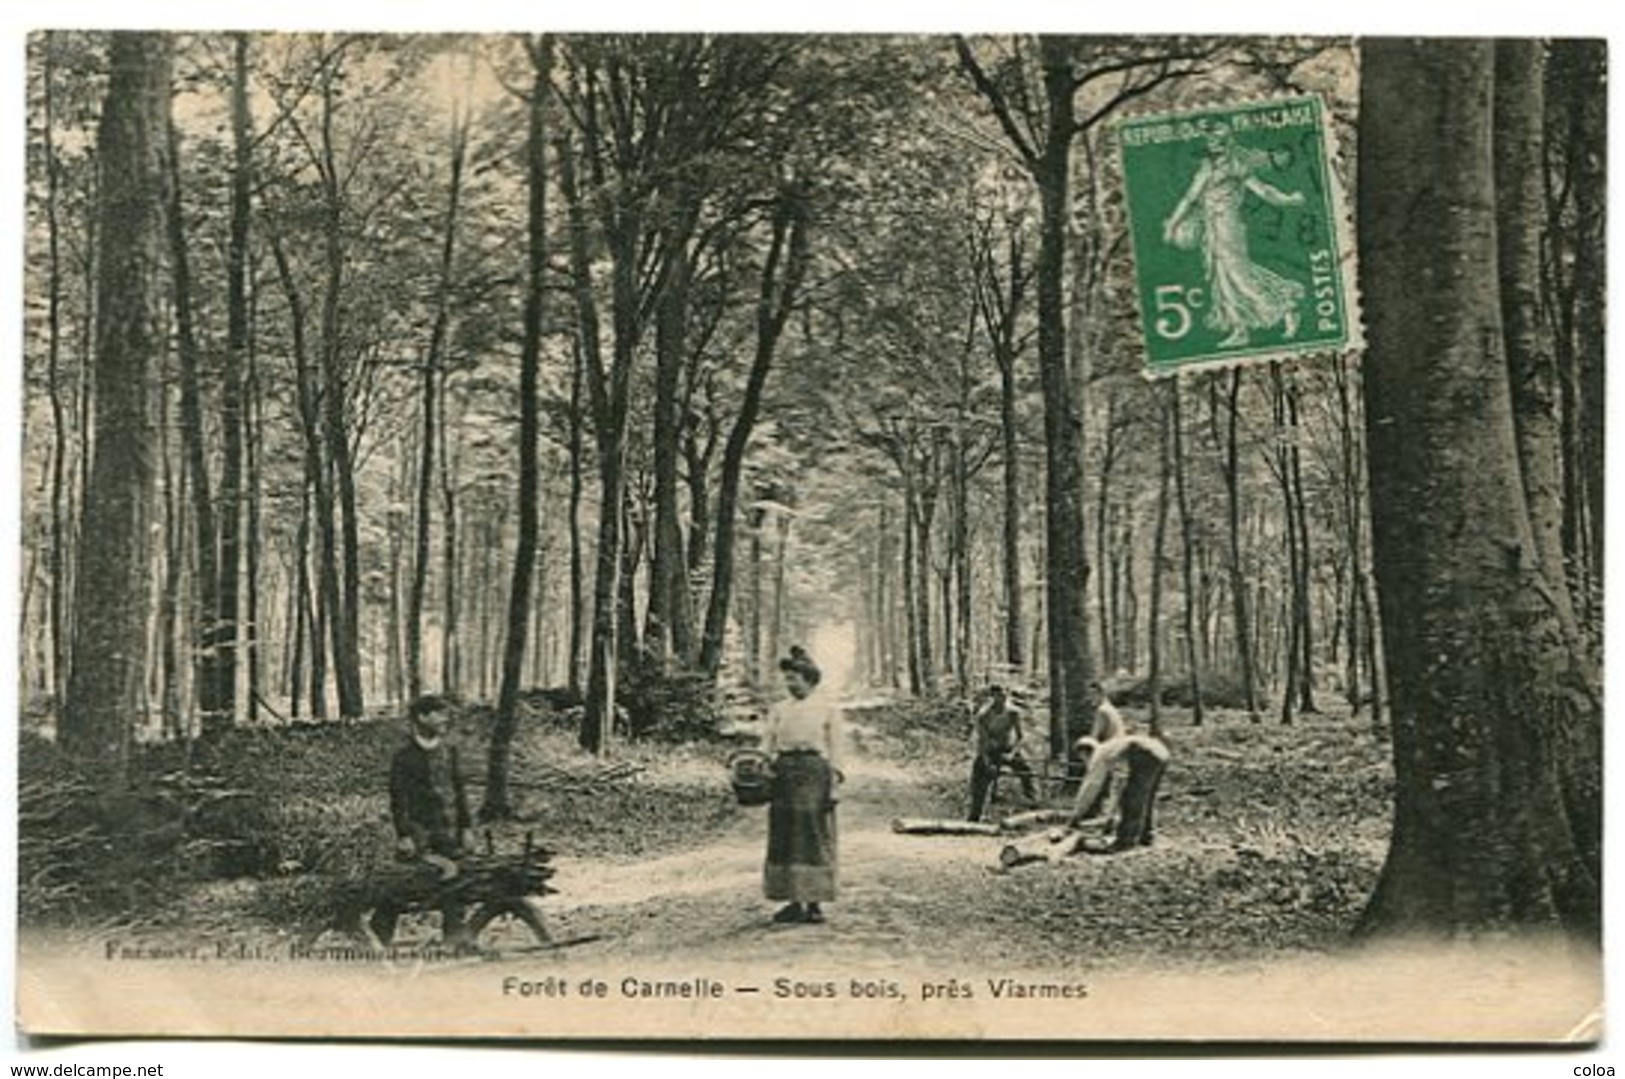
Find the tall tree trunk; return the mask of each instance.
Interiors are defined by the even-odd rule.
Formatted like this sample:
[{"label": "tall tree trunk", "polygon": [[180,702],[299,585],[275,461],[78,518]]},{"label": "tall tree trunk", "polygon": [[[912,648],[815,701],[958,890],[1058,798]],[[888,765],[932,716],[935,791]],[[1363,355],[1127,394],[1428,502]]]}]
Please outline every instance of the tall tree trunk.
[{"label": "tall tree trunk", "polygon": [[747,525],[749,537],[747,562],[746,611],[744,631],[745,679],[750,686],[759,687],[763,684],[762,664],[763,652],[762,586],[763,532],[767,517],[766,510],[757,505],[747,509]]},{"label": "tall tree trunk", "polygon": [[1301,640],[1303,625],[1299,618],[1300,554],[1296,516],[1299,506],[1294,494],[1288,445],[1287,390],[1280,364],[1272,364],[1270,370],[1270,398],[1276,443],[1271,451],[1273,471],[1280,490],[1283,513],[1282,538],[1287,559],[1286,579],[1280,605],[1280,627],[1284,638],[1283,663],[1285,679],[1280,708],[1280,722],[1285,726],[1293,723],[1303,675],[1300,663],[1302,655]]},{"label": "tall tree trunk", "polygon": [[1607,109],[1607,43],[1600,39],[1564,39],[1552,42],[1549,69],[1552,82],[1545,101],[1552,118],[1552,137],[1565,148],[1555,181],[1563,195],[1555,197],[1548,217],[1563,247],[1547,256],[1551,274],[1560,284],[1556,306],[1559,319],[1558,349],[1564,394],[1562,413],[1565,429],[1565,543],[1575,607],[1589,635],[1600,623],[1604,541],[1603,454],[1606,278],[1605,274]]},{"label": "tall tree trunk", "polygon": [[1338,400],[1337,423],[1341,503],[1348,570],[1345,593],[1340,587],[1338,602],[1345,615],[1343,623],[1345,695],[1353,713],[1357,715],[1363,705],[1361,691],[1361,665],[1366,659],[1361,647],[1363,618],[1360,597],[1363,587],[1364,564],[1362,516],[1363,505],[1360,496],[1361,457],[1355,438],[1355,420],[1350,390],[1348,364],[1343,356],[1334,358],[1332,372]]},{"label": "tall tree trunk", "polygon": [[623,466],[620,439],[607,437],[601,433],[598,446],[600,501],[593,593],[593,611],[589,641],[587,700],[579,742],[588,752],[599,753],[606,747],[610,736],[616,691],[617,663],[617,631],[622,561],[621,553],[622,491]]},{"label": "tall tree trunk", "polygon": [[1133,519],[1129,518],[1122,526],[1118,557],[1122,568],[1123,599],[1122,632],[1118,635],[1126,650],[1125,665],[1131,670],[1138,669],[1139,662],[1138,645],[1139,638],[1140,604],[1137,582]]},{"label": "tall tree trunk", "polygon": [[179,135],[172,125],[168,138],[167,228],[177,352],[179,357],[181,438],[194,496],[192,517],[196,530],[194,545],[197,560],[195,613],[197,636],[193,652],[202,737],[210,741],[231,725],[231,706],[220,663],[222,641],[219,626],[219,533],[207,463],[199,365],[199,348],[194,324],[193,293],[180,168]]},{"label": "tall tree trunk", "polygon": [[612,367],[607,373],[600,367],[591,368],[600,488],[592,628],[589,649],[588,690],[580,742],[589,752],[602,752],[612,732],[621,641],[620,626],[626,535],[623,529],[626,496],[625,469],[628,381],[640,326],[636,311],[638,301],[634,262],[637,233],[618,230],[619,235],[610,242],[613,252],[611,272],[614,331]]},{"label": "tall tree trunk", "polygon": [[1021,347],[1016,333],[1031,272],[1025,261],[1025,247],[1019,226],[1006,223],[1007,280],[1000,282],[991,242],[980,249],[976,297],[999,374],[1003,513],[1002,518],[1002,570],[1004,593],[1004,662],[1011,676],[1019,676],[1026,667],[1024,603],[1021,566],[1022,515],[1021,510],[1019,429],[1015,364]]},{"label": "tall tree trunk", "polygon": [[420,425],[418,435],[419,456],[415,488],[415,511],[413,515],[413,554],[405,617],[405,651],[407,692],[409,699],[415,699],[423,693],[423,623],[429,573],[437,434],[436,408],[439,397],[438,377],[435,367],[426,361],[420,376]]},{"label": "tall tree trunk", "polygon": [[[182,677],[179,638],[185,631],[179,611],[186,546],[182,505],[185,493],[185,460],[176,465],[170,449],[170,410],[167,390],[160,390],[158,397],[158,450],[164,542],[161,592],[157,614],[160,649],[160,694],[163,736],[171,741],[181,738],[188,728],[183,713]],[[169,382],[170,372],[163,369],[159,377],[161,387]]]},{"label": "tall tree trunk", "polygon": [[442,226],[435,299],[435,312],[420,377],[420,433],[412,571],[406,614],[406,659],[408,695],[413,700],[423,693],[423,624],[427,590],[433,513],[434,467],[438,447],[446,438],[437,419],[437,405],[446,376],[445,352],[450,320],[450,295],[453,285],[456,239],[468,137],[467,120],[459,114],[452,123],[449,135],[450,156],[446,211]]},{"label": "tall tree trunk", "polygon": [[1170,385],[1170,396],[1172,440],[1171,451],[1176,494],[1181,522],[1181,558],[1184,595],[1183,616],[1183,636],[1185,640],[1187,671],[1192,697],[1192,724],[1200,727],[1204,720],[1204,711],[1201,662],[1198,646],[1196,607],[1197,601],[1194,574],[1194,541],[1184,462],[1183,427],[1180,380],[1176,376]]},{"label": "tall tree trunk", "polygon": [[937,679],[932,628],[931,580],[931,559],[932,537],[939,485],[939,454],[934,444],[928,456],[922,456],[919,471],[922,475],[918,484],[914,550],[916,581],[915,589],[917,645],[921,693],[935,694]]},{"label": "tall tree trunk", "polygon": [[263,397],[259,381],[257,357],[255,347],[257,280],[251,276],[244,390],[246,410],[244,416],[244,439],[246,450],[247,515],[246,520],[246,619],[243,644],[247,671],[247,706],[250,717],[264,704],[262,678],[264,628],[261,624],[262,505],[262,474],[260,440],[263,429]]},{"label": "tall tree trunk", "polygon": [[[684,448],[686,463],[689,510],[688,535],[685,558],[686,580],[691,592],[687,600],[690,607],[692,622],[694,601],[692,582],[698,580],[705,571],[709,553],[709,532],[712,513],[709,479],[709,471],[717,439],[717,424],[711,414],[702,421],[709,427],[704,444],[696,435],[684,430]],[[691,624],[689,646],[684,655],[685,661],[692,665],[698,658],[698,641]]]},{"label": "tall tree trunk", "polygon": [[1121,666],[1117,636],[1119,629],[1110,610],[1111,605],[1108,542],[1108,525],[1111,506],[1112,474],[1117,453],[1116,396],[1108,394],[1103,429],[1102,461],[1096,487],[1094,523],[1095,560],[1097,565],[1095,599],[1100,632],[1099,663],[1109,671]]},{"label": "tall tree trunk", "polygon": [[770,663],[775,662],[781,654],[786,627],[787,553],[791,519],[789,515],[781,510],[774,514],[775,539],[772,604],[767,655]]},{"label": "tall tree trunk", "polygon": [[[342,343],[344,274],[347,256],[344,236],[343,195],[332,129],[335,106],[335,70],[331,64],[322,71],[321,159],[324,281],[321,318],[320,399],[321,432],[331,475],[328,496],[321,498],[324,534],[324,591],[328,591],[329,617],[340,717],[357,719],[365,713],[360,664],[359,530],[347,398],[346,354]],[[337,533],[331,519],[338,517]]]},{"label": "tall tree trunk", "polygon": [[1386,671],[1382,650],[1380,609],[1374,573],[1368,569],[1362,569],[1359,600],[1365,629],[1362,642],[1365,651],[1367,668],[1370,674],[1371,718],[1373,731],[1380,737],[1387,738]]},{"label": "tall tree trunk", "polygon": [[140,714],[149,600],[147,545],[153,481],[149,395],[153,365],[162,352],[161,301],[165,205],[165,151],[170,122],[170,43],[167,35],[114,32],[110,44],[108,89],[96,138],[102,176],[99,206],[100,255],[96,291],[99,319],[94,370],[95,442],[85,495],[83,536],[77,552],[72,661],[59,735],[64,752],[79,760],[100,790],[113,792],[126,785],[132,725]]},{"label": "tall tree trunk", "polygon": [[1021,508],[1020,457],[1014,361],[1012,356],[1008,362],[1000,361],[1000,407],[1003,477],[1002,495],[1004,500],[1002,561],[1005,602],[1004,651],[1012,676],[1020,675],[1026,668],[1024,603],[1021,558],[1022,515]]},{"label": "tall tree trunk", "polygon": [[645,637],[653,655],[686,657],[691,650],[692,622],[678,501],[679,480],[678,471],[680,415],[680,391],[686,346],[691,270],[688,244],[698,206],[683,214],[667,241],[669,274],[657,306],[655,331],[656,383],[653,424],[654,508],[654,538],[651,560],[652,573]]},{"label": "tall tree trunk", "polygon": [[915,567],[919,557],[916,551],[918,509],[913,466],[908,465],[904,475],[904,519],[902,524],[901,573],[903,590],[906,669],[910,694],[917,697],[923,694],[922,667],[920,657],[919,607],[917,597],[919,578]]},{"label": "tall tree trunk", "polygon": [[67,626],[66,597],[69,530],[67,463],[69,421],[62,388],[61,357],[63,286],[60,250],[60,167],[55,146],[55,34],[46,30],[43,47],[44,118],[43,135],[47,185],[46,206],[47,248],[47,385],[52,421],[52,443],[50,473],[51,544],[48,561],[49,594],[47,614],[50,664],[49,685],[53,706],[60,709],[64,698],[67,675]]},{"label": "tall tree trunk", "polygon": [[1540,282],[1543,228],[1544,43],[1531,39],[1502,39],[1495,43],[1494,159],[1499,287],[1516,439],[1525,498],[1543,578],[1556,584],[1550,601],[1567,634],[1579,639],[1562,539],[1563,512],[1562,441],[1557,407],[1558,380],[1549,327],[1543,315]]},{"label": "tall tree trunk", "polygon": [[897,673],[895,662],[896,650],[890,582],[892,566],[890,508],[889,500],[882,499],[878,510],[876,530],[875,597],[876,606],[875,613],[877,644],[877,673],[881,685],[896,687]]},{"label": "tall tree trunk", "polygon": [[388,529],[387,546],[387,587],[385,621],[386,670],[384,696],[394,702],[411,701],[406,689],[404,612],[402,601],[402,529],[409,518],[397,507],[404,503],[411,480],[409,461],[411,455],[409,446],[404,439],[397,443],[396,461],[400,462],[390,488],[390,507],[387,513]]},{"label": "tall tree trunk", "polygon": [[1260,720],[1253,644],[1248,605],[1248,585],[1243,566],[1240,519],[1239,438],[1239,400],[1243,370],[1237,366],[1229,372],[1223,471],[1226,490],[1227,557],[1239,672],[1242,681],[1243,697],[1250,719],[1255,722]]},{"label": "tall tree trunk", "polygon": [[740,407],[724,447],[721,477],[718,493],[711,595],[701,645],[701,669],[714,680],[720,663],[728,612],[733,571],[734,528],[745,453],[759,412],[762,394],[781,337],[804,278],[808,260],[808,222],[807,193],[793,183],[778,194],[773,213],[769,246],[761,275],[756,306],[756,340],[754,356]]},{"label": "tall tree trunk", "polygon": [[[310,517],[316,516],[319,547],[315,606],[322,615],[312,619],[326,629],[326,613],[337,593],[333,554],[334,548],[332,500],[324,459],[318,412],[305,328],[307,318],[303,294],[293,273],[281,237],[271,233],[272,252],[288,304],[297,411],[302,435],[305,503],[300,524],[301,540],[298,553],[302,578],[308,573]],[[310,694],[313,718],[321,719],[326,717],[326,653],[322,635],[308,637],[311,669]],[[309,591],[308,582],[301,591]]]},{"label": "tall tree trunk", "polygon": [[222,465],[216,526],[219,530],[218,608],[215,620],[216,689],[227,724],[236,722],[237,708],[239,613],[241,608],[240,569],[242,554],[242,481],[244,446],[244,372],[249,344],[249,317],[247,284],[252,187],[252,129],[248,85],[249,35],[241,33],[234,35],[231,121],[233,137],[233,161],[230,176],[231,197],[227,265],[227,349],[224,357],[221,407]]},{"label": "tall tree trunk", "polygon": [[1153,737],[1162,737],[1163,656],[1162,616],[1166,554],[1166,536],[1170,499],[1170,480],[1173,472],[1171,435],[1172,407],[1166,396],[1159,404],[1159,466],[1155,526],[1152,551],[1148,624],[1148,656],[1149,718],[1150,732]]},{"label": "tall tree trunk", "polygon": [[1289,518],[1290,527],[1294,529],[1293,540],[1298,552],[1296,567],[1297,578],[1293,588],[1295,629],[1294,636],[1298,649],[1298,663],[1301,676],[1298,686],[1300,712],[1307,715],[1319,712],[1313,697],[1314,686],[1311,549],[1308,528],[1308,507],[1303,478],[1301,448],[1302,432],[1298,402],[1299,390],[1295,380],[1286,386],[1286,405],[1292,436],[1287,456],[1289,467],[1290,488],[1288,496],[1292,500],[1293,511]]},{"label": "tall tree trunk", "polygon": [[968,689],[973,641],[973,579],[970,555],[971,540],[970,523],[970,464],[962,430],[954,441],[950,559],[956,596],[953,655],[950,664],[960,691]]},{"label": "tall tree trunk", "polygon": [[[604,369],[599,314],[592,278],[587,218],[577,178],[575,141],[565,136],[559,143],[560,182],[567,209],[572,286],[578,325],[578,356],[576,382],[572,392],[579,412],[584,410],[590,388],[595,415],[608,407],[599,402],[604,393]],[[601,579],[594,584],[591,628],[584,626],[585,618],[579,618],[572,630],[581,654],[572,674],[586,666],[589,676],[586,694],[588,701],[579,738],[583,747],[595,752],[604,744],[602,701],[594,713],[591,700],[607,691],[608,662],[614,658],[598,656],[600,621],[613,627],[613,579],[606,590]],[[618,535],[619,501],[607,502],[607,490],[601,499],[599,549],[596,555],[600,577],[604,570],[603,528]],[[572,432],[575,469],[581,469],[583,443],[579,428]],[[603,433],[599,433],[600,472],[613,467],[618,485],[618,463],[603,459]],[[585,593],[585,571],[582,567],[576,587]],[[581,483],[579,472],[572,483]],[[612,634],[612,627],[602,632]]]},{"label": "tall tree trunk", "polygon": [[[583,748],[595,753],[605,749],[611,732],[616,698],[623,536],[626,436],[630,370],[642,328],[637,258],[643,231],[641,217],[636,209],[615,201],[601,210],[609,246],[613,331],[611,366],[606,370],[600,348],[587,349],[587,361],[598,454],[600,498],[586,705],[578,738]],[[575,219],[572,228],[572,261],[577,273],[577,290],[592,287],[580,204],[568,153],[560,169]],[[599,134],[595,126],[585,133],[589,165],[593,162]]]},{"label": "tall tree trunk", "polygon": [[518,726],[518,700],[540,526],[539,473],[539,392],[547,251],[546,191],[547,187],[547,144],[546,105],[551,89],[553,37],[543,34],[531,47],[533,78],[528,113],[528,274],[521,355],[518,447],[519,473],[517,535],[497,707],[488,748],[486,790],[480,813],[481,820],[510,819],[514,814],[507,787],[512,741]]},{"label": "tall tree trunk", "polygon": [[438,385],[438,412],[442,420],[436,471],[441,507],[441,564],[440,569],[441,617],[440,682],[442,694],[457,695],[462,692],[464,665],[461,589],[460,505],[457,481],[458,461],[453,435],[459,427],[449,412],[451,396],[449,371],[442,371]]},{"label": "tall tree trunk", "polygon": [[310,619],[310,593],[308,572],[309,530],[309,484],[301,483],[300,514],[290,564],[293,568],[294,581],[291,587],[290,618],[292,629],[291,655],[288,666],[287,688],[290,698],[290,717],[294,722],[300,718],[305,689],[305,657]]},{"label": "tall tree trunk", "polygon": [[639,568],[643,561],[643,552],[648,533],[647,520],[638,504],[637,475],[627,475],[623,464],[623,489],[619,571],[616,596],[616,653],[618,669],[632,670],[642,654],[643,644],[636,618],[637,599],[636,590]]},{"label": "tall tree trunk", "polygon": [[[308,581],[310,620],[307,633],[310,650],[309,704],[312,721],[325,722],[329,717],[328,675],[329,669],[329,619],[336,589],[329,587],[334,583],[326,569],[332,563],[325,551],[318,549],[316,571]],[[310,511],[319,514],[320,506],[316,489],[312,485]],[[324,543],[324,538],[318,535],[318,543]]]},{"label": "tall tree trunk", "polygon": [[584,431],[584,358],[579,335],[572,341],[571,408],[569,424],[569,494],[570,584],[567,687],[572,695],[580,695],[585,643],[583,630],[586,617],[585,574],[585,558],[581,520],[581,512],[584,495],[585,448]]},{"label": "tall tree trunk", "polygon": [[1556,924],[1596,938],[1600,923],[1600,703],[1565,637],[1549,598],[1524,496],[1500,315],[1494,176],[1494,45],[1484,41],[1374,39],[1366,43],[1361,75],[1364,118],[1359,171],[1361,255],[1370,337],[1364,366],[1376,568],[1381,593],[1393,722],[1396,801],[1391,847],[1364,922],[1368,931],[1469,931]]},{"label": "tall tree trunk", "polygon": [[1082,714],[1093,674],[1088,651],[1080,646],[1086,633],[1088,568],[1082,474],[1083,425],[1076,398],[1077,382],[1067,355],[1066,298],[1067,225],[1070,215],[1071,145],[1077,129],[1074,113],[1074,42],[1066,37],[1043,36],[1040,41],[1048,125],[1035,179],[1039,188],[1041,216],[1036,276],[1040,381],[1043,396],[1046,458],[1045,499],[1046,572],[1045,579],[1051,722],[1050,745],[1052,756],[1064,756],[1073,724],[1092,721]]}]

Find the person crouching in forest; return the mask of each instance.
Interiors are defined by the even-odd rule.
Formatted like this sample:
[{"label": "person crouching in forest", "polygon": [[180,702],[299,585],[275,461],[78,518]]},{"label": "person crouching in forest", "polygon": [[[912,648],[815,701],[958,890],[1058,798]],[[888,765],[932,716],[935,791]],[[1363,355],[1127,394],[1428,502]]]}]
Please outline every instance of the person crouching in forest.
[{"label": "person crouching in forest", "polygon": [[1020,708],[1003,685],[995,683],[987,688],[987,698],[974,715],[974,758],[970,784],[970,806],[967,819],[973,822],[981,820],[991,793],[1002,770],[1008,769],[1020,777],[1024,795],[1030,803],[1038,800],[1034,771],[1021,753],[1020,744],[1023,738]]},{"label": "person crouching in forest", "polygon": [[[1076,793],[1095,750],[1105,743],[1121,737],[1128,733],[1127,725],[1120,711],[1115,707],[1100,680],[1092,680],[1089,686],[1082,715],[1090,725],[1087,731],[1069,739],[1068,750],[1066,794],[1070,797]],[[1109,785],[1101,797],[1109,793]]]},{"label": "person crouching in forest", "polygon": [[822,674],[805,650],[796,645],[779,664],[790,699],[777,704],[769,714],[764,746],[772,761],[772,795],[764,876],[765,898],[789,902],[772,916],[777,923],[817,923],[825,920],[821,905],[835,898],[837,861],[834,785],[844,779],[837,765],[840,741],[839,712],[814,695]]},{"label": "person crouching in forest", "polygon": [[[1148,735],[1120,734],[1101,743],[1092,750],[1068,825],[1073,830],[1079,829],[1092,819],[1104,824],[1110,837],[1104,848],[1087,847],[1098,852],[1127,850],[1152,844],[1154,836],[1153,818],[1158,787],[1170,759],[1169,748],[1159,739]],[[1120,766],[1127,774],[1117,798],[1109,798],[1111,773]]]},{"label": "person crouching in forest", "polygon": [[[403,883],[403,891],[434,889],[458,875],[458,862],[468,850],[471,822],[465,785],[456,748],[446,738],[452,717],[449,702],[436,695],[417,697],[409,709],[410,733],[407,742],[392,755],[389,784],[391,814],[396,836],[396,859],[413,865],[413,878]],[[449,946],[469,943],[460,905],[450,889],[441,889],[442,938]],[[386,894],[375,908],[369,924],[381,944],[387,948],[391,944],[402,908],[399,899]]]}]

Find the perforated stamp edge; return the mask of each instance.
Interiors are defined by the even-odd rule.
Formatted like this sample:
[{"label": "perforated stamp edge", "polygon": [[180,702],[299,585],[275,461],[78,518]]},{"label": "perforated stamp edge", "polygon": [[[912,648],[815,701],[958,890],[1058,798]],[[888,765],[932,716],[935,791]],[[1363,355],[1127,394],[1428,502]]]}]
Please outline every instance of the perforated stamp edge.
[{"label": "perforated stamp edge", "polygon": [[[1322,92],[1306,89],[1259,94],[1196,93],[1179,105],[1127,109],[1108,121],[1102,142],[1107,191],[1102,205],[1109,207],[1110,227],[1126,236],[1129,259],[1123,264],[1125,279],[1114,283],[1132,292],[1137,342],[1141,357],[1141,376],[1152,382],[1175,376],[1281,363],[1311,362],[1339,356],[1358,358],[1365,346],[1365,331],[1359,281],[1355,223],[1349,187],[1353,180],[1352,164],[1342,152],[1338,126],[1339,114]],[[1121,150],[1122,127],[1157,120],[1176,121],[1231,111],[1267,107],[1314,98],[1320,113],[1319,127],[1330,211],[1330,224],[1336,252],[1336,269],[1344,303],[1346,338],[1339,344],[1278,342],[1246,351],[1190,359],[1172,363],[1154,363],[1145,336],[1146,321],[1139,286],[1138,259],[1130,217],[1127,177]]]}]

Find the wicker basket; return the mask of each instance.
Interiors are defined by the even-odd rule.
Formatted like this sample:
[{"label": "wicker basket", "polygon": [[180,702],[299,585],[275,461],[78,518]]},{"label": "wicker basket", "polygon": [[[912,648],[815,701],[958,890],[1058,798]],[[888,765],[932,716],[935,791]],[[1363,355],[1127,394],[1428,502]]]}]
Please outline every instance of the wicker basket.
[{"label": "wicker basket", "polygon": [[756,750],[742,750],[731,756],[728,762],[730,781],[739,805],[754,806],[770,803],[772,796],[772,775],[770,758],[763,752]]}]

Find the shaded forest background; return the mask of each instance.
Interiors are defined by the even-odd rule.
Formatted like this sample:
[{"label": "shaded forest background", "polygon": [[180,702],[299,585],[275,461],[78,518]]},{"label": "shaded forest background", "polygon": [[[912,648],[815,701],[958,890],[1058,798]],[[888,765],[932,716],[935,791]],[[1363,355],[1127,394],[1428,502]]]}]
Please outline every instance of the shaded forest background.
[{"label": "shaded forest background", "polygon": [[[209,742],[236,727],[389,714],[423,691],[494,705],[487,814],[509,814],[505,757],[525,690],[578,706],[579,744],[601,754],[623,737],[705,738],[731,703],[747,709],[785,647],[831,625],[852,628],[858,682],[919,697],[958,697],[996,677],[1032,685],[1058,752],[1097,677],[1146,706],[1153,732],[1174,702],[1198,725],[1213,705],[1282,724],[1336,704],[1387,738],[1391,698],[1382,620],[1423,624],[1439,596],[1380,588],[1383,518],[1368,481],[1369,406],[1421,392],[1402,378],[1374,398],[1354,355],[1209,372],[1153,383],[1144,379],[1108,130],[1124,111],[1298,90],[1325,95],[1352,187],[1373,135],[1362,112],[1362,59],[1351,41],[1214,39],[100,34],[51,31],[31,38],[21,674],[26,721],[119,784],[138,741]],[[1527,558],[1560,622],[1564,652],[1594,666],[1602,619],[1602,45],[1561,41],[1479,61],[1474,118],[1499,121],[1495,163],[1457,206],[1485,208],[1502,278],[1490,292],[1503,363],[1462,377],[1501,383]],[[1428,315],[1389,293],[1370,305],[1374,350],[1391,357]],[[1423,90],[1471,82],[1466,60],[1446,56]],[[1541,738],[1592,722],[1583,702]],[[1414,259],[1385,280],[1414,283]]]}]

